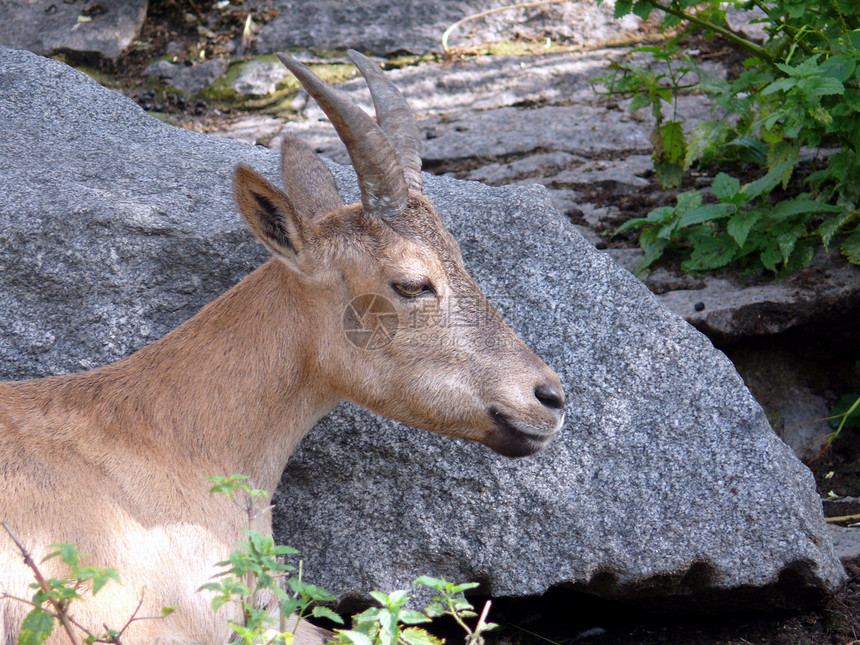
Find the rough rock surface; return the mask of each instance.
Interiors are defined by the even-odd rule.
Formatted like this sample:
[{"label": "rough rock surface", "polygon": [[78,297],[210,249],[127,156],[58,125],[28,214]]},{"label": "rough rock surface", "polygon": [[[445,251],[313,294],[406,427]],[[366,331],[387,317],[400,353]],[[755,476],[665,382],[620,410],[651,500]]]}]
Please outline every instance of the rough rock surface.
[{"label": "rough rock surface", "polygon": [[[717,340],[735,340],[739,338],[774,334],[815,321],[826,315],[833,318],[850,311],[860,311],[860,267],[848,264],[840,257],[838,249],[833,248],[829,254],[821,250],[805,270],[785,280],[757,286],[742,285],[739,281],[713,277],[708,279],[701,289],[676,290],[660,295],[663,302],[673,310],[683,315],[688,321]],[[698,301],[706,306],[700,311],[695,311],[694,305]]]},{"label": "rough rock surface", "polygon": [[[469,63],[431,64],[391,71],[390,76],[409,100],[424,135],[423,158],[430,166],[463,159],[480,159],[485,164],[547,151],[623,157],[631,151],[648,151],[653,119],[646,111],[632,115],[625,109],[627,101],[620,101],[611,109],[596,104],[592,80],[607,71],[607,60],[614,52],[602,50],[579,56],[562,54],[534,57],[494,57],[479,65]],[[306,136],[318,150],[338,161],[347,162],[346,152],[315,103],[309,102],[302,111],[305,122],[287,122],[282,134]],[[586,159],[572,158],[553,172],[544,164],[536,165],[536,170],[549,181],[563,170],[571,170],[557,180],[561,184],[587,183],[589,179],[579,168]],[[693,123],[712,117],[705,98],[700,96],[682,96],[678,114]],[[358,79],[338,86],[372,114],[372,103],[362,81]]]},{"label": "rough rock surface", "polygon": [[[702,335],[665,308],[638,281],[586,242],[552,209],[544,187],[495,187],[427,176],[427,189],[459,240],[472,273],[509,322],[561,376],[568,392],[567,425],[558,440],[541,455],[517,461],[501,458],[481,446],[449,440],[378,418],[342,404],[310,433],[291,462],[278,493],[277,535],[303,552],[307,577],[345,597],[404,587],[419,573],[482,581],[485,592],[502,595],[538,594],[551,585],[570,582],[603,595],[634,597],[675,593],[701,599],[719,589],[739,601],[760,586],[779,593],[757,597],[789,605],[800,602],[809,590],[833,590],[845,575],[832,549],[811,474],[776,436],[729,361]],[[275,179],[279,160],[273,151],[175,129],[145,115],[137,106],[61,64],[21,52],[0,50],[0,195],[0,378],[21,378],[88,368],[124,356],[172,328],[266,257],[242,226],[230,196],[232,168],[241,161]],[[357,192],[350,169],[334,168],[342,194],[353,201]]]},{"label": "rough rock surface", "polygon": [[245,96],[263,96],[274,92],[279,82],[291,74],[280,62],[250,61],[235,78],[232,87],[238,94]]},{"label": "rough rock surface", "polygon": [[[403,51],[421,54],[440,51],[443,32],[452,24],[470,15],[511,4],[502,0],[445,0],[441,2],[376,0],[348,3],[337,0],[317,0],[313,3],[290,0],[276,0],[275,5],[280,15],[263,27],[255,45],[258,53],[269,53],[286,49],[312,48],[318,51],[349,48],[380,55]],[[519,36],[541,40],[562,38],[576,42],[610,39],[638,27],[638,20],[632,16],[618,22],[612,19],[614,2],[608,1],[595,9],[593,0],[581,0],[562,4],[500,12],[463,25],[450,39],[451,45],[465,45]]]},{"label": "rough rock surface", "polygon": [[[139,33],[145,18],[148,4],[148,0],[113,0],[103,3],[83,2],[77,3],[52,0],[4,0],[0,5],[0,46],[24,49],[46,55],[54,52],[67,50],[83,53],[96,53],[108,58],[117,58]],[[91,20],[81,22],[78,17]]]}]

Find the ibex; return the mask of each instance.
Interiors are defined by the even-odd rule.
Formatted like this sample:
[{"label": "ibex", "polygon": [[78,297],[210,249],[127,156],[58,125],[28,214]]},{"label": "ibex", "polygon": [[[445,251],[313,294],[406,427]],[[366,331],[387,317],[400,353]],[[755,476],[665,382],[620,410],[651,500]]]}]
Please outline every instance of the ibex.
[{"label": "ibex", "polygon": [[[234,190],[241,216],[274,257],[162,339],[111,365],[84,373],[0,384],[0,518],[38,562],[52,542],[77,543],[93,565],[116,567],[123,580],[72,608],[75,619],[95,631],[124,622],[144,600],[137,615],[156,616],[164,605],[179,605],[167,619],[135,621],[123,636],[124,644],[217,644],[230,638],[224,614],[211,612],[210,597],[197,591],[215,572],[214,564],[233,550],[246,519],[226,497],[209,495],[207,477],[243,473],[259,488],[274,491],[290,454],[309,429],[339,401],[349,399],[380,414],[433,432],[480,442],[505,456],[525,456],[543,449],[562,426],[564,401],[560,379],[511,331],[466,272],[460,249],[423,192],[418,129],[404,98],[376,65],[356,51],[349,54],[369,85],[376,110],[376,121],[297,61],[280,57],[327,114],[347,149],[358,177],[362,203],[344,206],[328,168],[305,143],[289,137],[282,145],[283,192],[246,166],[236,168]],[[0,586],[9,595],[28,598],[33,577],[11,540],[0,533]],[[383,342],[364,344],[343,329],[364,322],[349,304],[371,293],[388,309],[375,311],[388,333]],[[9,599],[0,601],[2,643],[11,644],[29,607]],[[42,565],[46,576],[63,576],[51,559]],[[270,535],[271,522],[265,514],[254,529]],[[64,642],[58,628],[49,643]]]}]

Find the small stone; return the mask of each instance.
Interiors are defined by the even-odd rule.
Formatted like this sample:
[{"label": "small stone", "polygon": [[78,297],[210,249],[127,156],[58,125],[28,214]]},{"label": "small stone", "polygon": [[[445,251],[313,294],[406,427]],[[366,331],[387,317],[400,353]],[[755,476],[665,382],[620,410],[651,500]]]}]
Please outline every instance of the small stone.
[{"label": "small stone", "polygon": [[213,59],[200,63],[179,65],[162,60],[151,64],[143,70],[143,75],[157,78],[166,82],[175,88],[189,95],[193,95],[212,85],[226,70],[228,66],[228,61],[221,59]]},{"label": "small stone", "polygon": [[242,96],[263,96],[273,93],[280,82],[292,74],[281,63],[257,61],[251,61],[237,76],[231,87]]},{"label": "small stone", "polygon": [[699,301],[701,302],[696,302],[693,307],[696,312],[700,312],[704,310],[705,306],[704,302]]}]

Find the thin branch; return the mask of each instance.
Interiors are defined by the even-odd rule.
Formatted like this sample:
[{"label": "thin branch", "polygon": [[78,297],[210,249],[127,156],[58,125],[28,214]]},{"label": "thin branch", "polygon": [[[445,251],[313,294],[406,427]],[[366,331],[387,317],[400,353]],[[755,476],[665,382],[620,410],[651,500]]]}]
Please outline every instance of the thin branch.
[{"label": "thin branch", "polygon": [[[142,606],[144,600],[145,592],[145,587],[141,593],[140,599],[135,609],[126,623],[120,630],[117,634],[116,641],[118,644],[120,638],[127,629],[134,621],[139,620],[144,620],[148,617],[143,617],[139,619],[136,617]],[[106,631],[108,629],[106,625],[105,627]]]},{"label": "thin branch", "polygon": [[449,54],[448,39],[452,32],[464,23],[484,17],[492,14],[515,9],[533,7],[554,4],[560,4],[565,2],[569,2],[572,0],[540,0],[538,1],[526,2],[512,5],[494,8],[468,16],[454,23],[446,29],[442,36],[442,49],[445,54]]},{"label": "thin branch", "polygon": [[827,523],[855,522],[860,521],[860,514],[852,514],[850,515],[838,516],[824,518]]},{"label": "thin branch", "polygon": [[5,523],[0,521],[0,524],[15,544],[23,556],[25,565],[29,567],[33,572],[37,582],[42,590],[48,595],[48,599],[55,611],[68,636],[74,645],[83,645],[82,641],[73,629],[73,622],[56,599],[51,594],[51,588],[40,571],[38,567],[24,546],[19,542]]},{"label": "thin branch", "polygon": [[697,17],[695,15],[686,13],[682,10],[678,9],[671,5],[665,5],[661,4],[655,0],[650,0],[651,4],[656,8],[664,12],[688,21],[701,27],[719,34],[739,46],[747,50],[771,64],[774,62],[772,56],[762,47],[750,41],[743,38],[730,30]]}]

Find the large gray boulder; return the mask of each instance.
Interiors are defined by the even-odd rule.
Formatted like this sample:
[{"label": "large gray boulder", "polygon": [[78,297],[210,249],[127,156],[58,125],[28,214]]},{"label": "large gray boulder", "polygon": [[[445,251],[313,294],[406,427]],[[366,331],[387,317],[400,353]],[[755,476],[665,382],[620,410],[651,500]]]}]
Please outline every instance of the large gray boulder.
[{"label": "large gray boulder", "polygon": [[108,2],[85,2],[46,0],[3,0],[0,4],[0,46],[19,48],[46,55],[57,52],[68,51],[84,54],[95,54],[108,58],[116,58],[126,49],[140,32],[147,12],[148,0],[112,0]]},{"label": "large gray boulder", "polygon": [[[488,188],[481,184],[426,177],[427,189],[460,242],[472,274],[511,324],[562,377],[568,394],[567,425],[558,440],[540,455],[520,460],[503,459],[481,446],[443,438],[380,419],[350,405],[340,405],[309,434],[290,463],[277,495],[276,536],[304,552],[306,577],[346,597],[403,587],[421,573],[482,582],[484,592],[500,595],[536,594],[563,582],[612,597],[683,595],[703,603],[717,595],[746,602],[754,591],[760,600],[797,605],[814,593],[834,590],[845,578],[826,531],[812,476],[775,434],[729,361],[702,335],[659,303],[642,284],[584,241],[551,207],[543,187]],[[124,356],[168,331],[267,257],[244,229],[231,198],[231,173],[237,163],[246,163],[276,181],[278,160],[273,151],[173,128],[145,115],[135,104],[64,65],[23,52],[0,50],[0,373],[0,378],[24,378],[86,369]],[[350,168],[333,168],[344,198],[355,200],[357,191]]]}]

